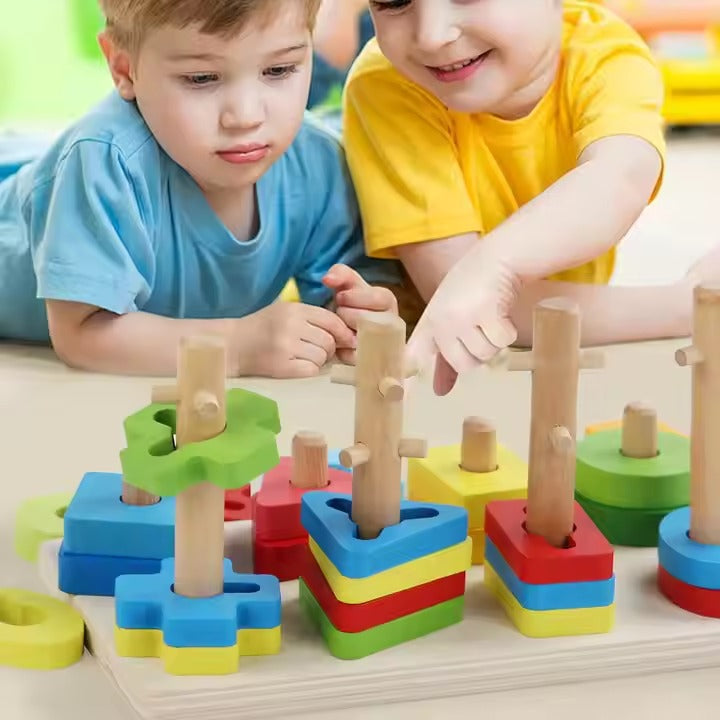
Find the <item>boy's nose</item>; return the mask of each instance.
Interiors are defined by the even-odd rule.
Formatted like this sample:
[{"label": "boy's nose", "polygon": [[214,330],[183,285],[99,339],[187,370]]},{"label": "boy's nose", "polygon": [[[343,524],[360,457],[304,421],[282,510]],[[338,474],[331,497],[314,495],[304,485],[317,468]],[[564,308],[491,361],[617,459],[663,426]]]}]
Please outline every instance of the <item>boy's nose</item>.
[{"label": "boy's nose", "polygon": [[221,113],[220,118],[220,124],[225,129],[250,129],[258,126],[262,124],[265,118],[264,106],[259,97],[245,95],[244,97],[238,100],[227,104]]},{"label": "boy's nose", "polygon": [[462,33],[455,22],[452,10],[446,3],[441,3],[430,0],[418,3],[418,9],[416,13],[415,42],[418,49],[424,52],[433,52],[457,40]]}]

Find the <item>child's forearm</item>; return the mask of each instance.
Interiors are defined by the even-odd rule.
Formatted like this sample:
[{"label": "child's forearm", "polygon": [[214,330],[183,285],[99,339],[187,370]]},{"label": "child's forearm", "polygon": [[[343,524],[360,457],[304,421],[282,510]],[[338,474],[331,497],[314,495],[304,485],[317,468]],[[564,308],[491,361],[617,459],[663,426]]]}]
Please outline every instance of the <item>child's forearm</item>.
[{"label": "child's forearm", "polygon": [[[181,338],[195,334],[209,334],[220,335],[226,339],[228,350],[228,374],[233,377],[249,373],[249,359],[242,347],[252,347],[247,319],[235,320],[174,319],[140,312],[119,316],[103,311],[98,311],[89,316],[72,335],[61,342],[54,344],[59,356],[68,364],[79,369],[103,373],[129,375],[174,376],[177,370],[177,351]],[[241,342],[244,334],[247,342]]]},{"label": "child's forearm", "polygon": [[543,280],[524,286],[512,311],[512,318],[518,330],[518,345],[529,348],[532,344],[533,307],[539,302],[547,298],[560,296],[569,297],[578,303],[581,313],[582,345],[587,346],[683,337],[691,333],[693,294],[692,283],[686,282],[666,286],[646,287],[626,287],[555,282]]}]

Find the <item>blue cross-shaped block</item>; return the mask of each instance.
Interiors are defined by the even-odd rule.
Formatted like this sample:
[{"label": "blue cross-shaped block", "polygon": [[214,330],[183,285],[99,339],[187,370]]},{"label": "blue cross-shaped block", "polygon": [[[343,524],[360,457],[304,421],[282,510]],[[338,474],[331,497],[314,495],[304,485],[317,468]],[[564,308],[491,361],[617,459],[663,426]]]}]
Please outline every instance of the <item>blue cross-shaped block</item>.
[{"label": "blue cross-shaped block", "polygon": [[116,580],[116,627],[129,630],[161,630],[166,646],[181,648],[197,648],[228,647],[237,645],[237,631],[245,629],[272,629],[281,625],[281,597],[279,580],[272,575],[234,574],[230,559],[224,560],[224,593],[210,598],[189,598],[178,595],[173,591],[174,573],[174,558],[162,560],[160,574],[150,575],[122,576]]}]

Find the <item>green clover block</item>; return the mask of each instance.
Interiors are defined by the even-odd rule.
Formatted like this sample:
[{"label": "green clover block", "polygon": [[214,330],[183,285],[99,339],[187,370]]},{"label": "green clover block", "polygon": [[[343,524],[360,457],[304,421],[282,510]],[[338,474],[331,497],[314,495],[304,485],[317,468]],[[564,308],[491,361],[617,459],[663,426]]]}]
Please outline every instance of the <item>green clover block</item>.
[{"label": "green clover block", "polygon": [[280,463],[275,436],[281,430],[277,404],[269,398],[240,389],[233,389],[226,392],[226,429],[219,435],[201,443],[190,443],[176,450],[173,439],[178,411],[174,405],[152,404],[127,418],[124,424],[127,446],[120,454],[122,470],[127,482],[150,493],[161,496],[174,496],[196,484],[208,481],[226,490],[241,488]]}]

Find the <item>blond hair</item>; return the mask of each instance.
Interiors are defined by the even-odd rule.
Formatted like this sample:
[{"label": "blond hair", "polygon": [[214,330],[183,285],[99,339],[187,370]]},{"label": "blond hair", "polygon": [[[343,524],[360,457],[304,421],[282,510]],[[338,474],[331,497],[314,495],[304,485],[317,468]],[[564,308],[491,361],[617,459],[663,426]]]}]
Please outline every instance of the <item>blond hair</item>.
[{"label": "blond hair", "polygon": [[[147,31],[167,25],[181,27],[197,24],[204,33],[229,37],[241,30],[249,20],[258,16],[266,20],[279,10],[289,0],[99,0],[100,7],[106,19],[107,30],[114,41],[128,49],[138,49]],[[314,26],[315,19],[321,0],[294,0],[304,4],[310,29]]]}]

